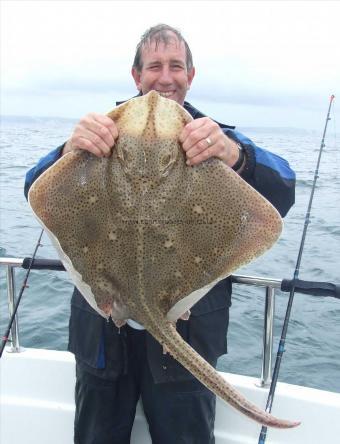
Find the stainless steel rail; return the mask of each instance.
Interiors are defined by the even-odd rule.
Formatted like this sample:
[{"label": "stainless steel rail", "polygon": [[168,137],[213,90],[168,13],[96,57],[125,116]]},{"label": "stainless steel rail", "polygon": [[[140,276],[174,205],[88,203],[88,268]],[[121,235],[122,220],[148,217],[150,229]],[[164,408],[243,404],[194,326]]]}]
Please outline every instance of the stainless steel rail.
[{"label": "stainless steel rail", "polygon": [[[241,275],[232,275],[232,281],[236,284],[243,284],[265,288],[265,299],[264,322],[263,337],[262,368],[259,386],[266,387],[271,383],[272,363],[273,329],[274,319],[275,289],[281,287],[282,280],[269,278]],[[6,267],[6,275],[7,293],[9,316],[13,313],[15,302],[15,267],[21,267],[23,263],[23,259],[17,258],[0,258],[0,266]],[[11,346],[7,351],[16,353],[20,352],[18,320],[17,315],[11,331]]]},{"label": "stainless steel rail", "polygon": [[266,387],[270,386],[272,373],[273,338],[275,306],[275,289],[279,288],[280,290],[282,280],[278,279],[240,275],[232,275],[232,279],[233,283],[250,285],[265,288],[265,299],[264,316],[263,337],[262,360],[261,375],[259,383],[260,387]]},{"label": "stainless steel rail", "polygon": [[[15,267],[21,267],[23,259],[13,258],[0,258],[0,265],[6,266],[6,271],[7,297],[8,305],[9,319],[11,317],[14,311],[15,303]],[[11,352],[16,353],[20,352],[19,337],[18,316],[16,316],[11,329],[10,337],[11,347],[7,351]]]}]

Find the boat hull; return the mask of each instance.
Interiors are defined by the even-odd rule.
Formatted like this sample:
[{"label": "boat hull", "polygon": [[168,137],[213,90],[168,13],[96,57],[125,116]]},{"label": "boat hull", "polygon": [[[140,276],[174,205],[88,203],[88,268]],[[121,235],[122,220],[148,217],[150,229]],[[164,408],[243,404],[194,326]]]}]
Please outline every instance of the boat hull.
[{"label": "boat hull", "polygon": [[[75,366],[73,355],[67,352],[36,349],[26,349],[20,353],[10,353],[7,348],[0,363],[0,442],[6,444],[47,444],[73,444],[73,433]],[[273,411],[276,416],[297,418],[303,422],[298,428],[290,430],[268,430],[268,444],[318,444],[322,441],[326,443],[336,443],[340,434],[340,394],[282,383],[278,383]],[[215,432],[216,444],[257,444],[260,426],[218,399]],[[258,405],[264,407],[268,390],[257,386],[257,379],[240,375],[220,373],[248,398]],[[152,444],[141,405],[139,403],[131,440],[132,444]]]}]

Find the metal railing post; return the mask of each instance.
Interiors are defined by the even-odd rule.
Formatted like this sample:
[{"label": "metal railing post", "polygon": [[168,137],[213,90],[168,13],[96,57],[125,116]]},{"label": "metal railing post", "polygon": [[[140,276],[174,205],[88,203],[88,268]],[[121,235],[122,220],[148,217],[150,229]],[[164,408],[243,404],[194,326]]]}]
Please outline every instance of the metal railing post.
[{"label": "metal railing post", "polygon": [[[7,288],[8,302],[9,312],[10,318],[14,312],[15,300],[15,268],[11,265],[7,265],[7,270],[6,274],[7,280]],[[12,326],[11,333],[11,347],[10,352],[15,353],[20,352],[18,322],[18,318],[16,316]]]},{"label": "metal railing post", "polygon": [[275,289],[270,286],[266,286],[266,298],[265,303],[264,322],[263,343],[262,364],[260,386],[265,387],[269,386],[271,382],[272,370],[272,361],[273,339],[274,312],[275,304]]}]

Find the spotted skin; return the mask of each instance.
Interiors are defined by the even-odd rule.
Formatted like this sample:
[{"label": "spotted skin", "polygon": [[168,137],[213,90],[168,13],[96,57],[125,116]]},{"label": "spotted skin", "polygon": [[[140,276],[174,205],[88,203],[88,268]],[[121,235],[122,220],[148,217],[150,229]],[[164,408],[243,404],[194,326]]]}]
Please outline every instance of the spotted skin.
[{"label": "spotted skin", "polygon": [[40,176],[29,191],[29,202],[35,214],[50,235],[66,268],[84,297],[103,317],[111,316],[120,326],[127,317],[141,323],[163,346],[176,359],[213,392],[251,418],[267,426],[286,428],[297,426],[297,422],[280,420],[264,412],[249,402],[229,384],[180,337],[174,326],[174,321],[188,310],[202,295],[201,288],[208,289],[221,279],[266,251],[277,240],[282,228],[281,218],[271,204],[218,159],[211,159],[195,167],[188,167],[178,137],[184,125],[192,120],[191,116],[175,102],[164,98],[152,91],[146,95],[133,99],[118,107],[108,114],[118,126],[119,137],[110,158],[98,158],[87,152],[79,150],[67,154]]}]

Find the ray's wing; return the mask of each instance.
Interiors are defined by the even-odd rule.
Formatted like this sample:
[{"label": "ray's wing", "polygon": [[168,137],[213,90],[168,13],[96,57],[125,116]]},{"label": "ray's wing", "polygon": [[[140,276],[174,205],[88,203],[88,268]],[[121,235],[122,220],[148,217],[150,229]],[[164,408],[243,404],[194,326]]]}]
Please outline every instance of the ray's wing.
[{"label": "ray's wing", "polygon": [[114,301],[124,304],[123,298],[126,292],[127,270],[133,275],[136,266],[133,254],[126,254],[127,248],[126,241],[131,245],[136,235],[132,225],[121,223],[125,207],[122,208],[122,201],[114,198],[114,194],[107,191],[117,186],[111,182],[110,159],[100,159],[86,152],[80,150],[66,155],[44,173],[32,186],[29,195],[29,202],[36,216],[47,230],[64,264],[75,284],[93,308],[103,315],[109,314]]},{"label": "ray's wing", "polygon": [[282,229],[282,221],[280,215],[272,205],[233,171],[217,159],[211,160],[193,168],[184,167],[181,172],[180,187],[172,186],[172,192],[167,195],[166,204],[167,210],[157,211],[158,216],[163,214],[163,223],[151,225],[145,229],[146,242],[149,246],[144,270],[147,294],[154,295],[160,300],[163,311],[167,313],[170,320],[175,320],[195,303],[219,280],[229,275],[241,266],[259,256],[269,249],[278,238]]}]

